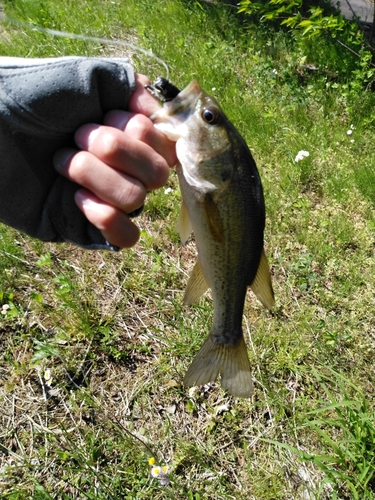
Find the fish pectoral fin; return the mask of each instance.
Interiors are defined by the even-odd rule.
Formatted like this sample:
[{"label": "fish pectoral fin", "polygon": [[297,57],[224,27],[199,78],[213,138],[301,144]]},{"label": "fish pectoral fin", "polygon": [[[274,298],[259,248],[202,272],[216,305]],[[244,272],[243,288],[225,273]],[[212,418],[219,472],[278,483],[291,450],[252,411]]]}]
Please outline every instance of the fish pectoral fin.
[{"label": "fish pectoral fin", "polygon": [[176,230],[179,234],[183,245],[184,244],[185,244],[189,237],[192,230],[192,227],[188,211],[185,203],[182,201],[181,209],[180,210],[179,217],[176,224]]},{"label": "fish pectoral fin", "polygon": [[267,259],[263,248],[261,255],[260,262],[258,268],[257,273],[253,281],[250,285],[250,287],[256,296],[264,306],[268,309],[272,309],[275,303],[274,296],[271,279],[270,271]]},{"label": "fish pectoral fin", "polygon": [[185,305],[189,305],[197,301],[205,292],[209,287],[204,277],[199,260],[197,260],[194,267],[189,279],[185,293],[183,301]]},{"label": "fish pectoral fin", "polygon": [[235,346],[220,344],[214,341],[214,337],[210,334],[194,359],[185,376],[184,383],[187,387],[202,385],[215,381],[220,373],[222,388],[235,397],[250,398],[253,391],[253,386],[250,363],[248,357],[246,346],[243,336]]},{"label": "fish pectoral fin", "polygon": [[202,204],[206,218],[210,233],[214,241],[219,242],[223,242],[223,226],[220,214],[218,209],[210,193],[207,193],[204,198]]}]

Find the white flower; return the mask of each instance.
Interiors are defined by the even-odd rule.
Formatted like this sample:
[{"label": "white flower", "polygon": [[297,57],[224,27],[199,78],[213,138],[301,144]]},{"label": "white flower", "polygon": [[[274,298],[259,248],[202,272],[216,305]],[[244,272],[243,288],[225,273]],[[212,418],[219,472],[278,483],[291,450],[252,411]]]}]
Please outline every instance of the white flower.
[{"label": "white flower", "polygon": [[298,162],[304,159],[304,158],[309,156],[310,154],[309,152],[304,150],[300,150],[295,158],[295,162]]},{"label": "white flower", "polygon": [[160,480],[160,484],[163,486],[165,486],[169,484],[169,478],[167,474],[163,474],[159,479]]},{"label": "white flower", "polygon": [[194,387],[190,387],[188,393],[189,391],[189,396],[190,398],[194,398],[194,397],[196,393],[198,388],[197,386],[192,386]]},{"label": "white flower", "polygon": [[1,314],[5,315],[10,308],[11,307],[7,304],[5,304],[2,306],[1,313]]},{"label": "white flower", "polygon": [[[168,475],[169,471],[169,466],[167,465],[161,466],[157,465],[153,465],[150,472],[151,476],[158,479],[159,480],[161,485],[164,486],[169,484],[169,479]],[[154,459],[152,457],[149,461],[150,465],[154,463]]]},{"label": "white flower", "polygon": [[273,71],[273,74],[277,75],[278,73],[276,69],[273,69],[272,73]]},{"label": "white flower", "polygon": [[347,135],[351,135],[353,132],[352,128],[351,130],[350,128],[347,132]]},{"label": "white flower", "polygon": [[165,196],[166,195],[174,191],[173,190],[173,189],[169,187],[170,188],[166,188],[164,191]]},{"label": "white flower", "polygon": [[156,465],[154,466],[153,466],[150,472],[152,477],[153,477],[157,478],[160,474],[162,472],[162,468],[160,466]]},{"label": "white flower", "polygon": [[212,87],[212,91],[215,91],[216,89],[216,87]]},{"label": "white flower", "polygon": [[52,384],[52,377],[50,369],[46,369],[44,373],[44,377],[45,383],[48,387],[49,386]]}]

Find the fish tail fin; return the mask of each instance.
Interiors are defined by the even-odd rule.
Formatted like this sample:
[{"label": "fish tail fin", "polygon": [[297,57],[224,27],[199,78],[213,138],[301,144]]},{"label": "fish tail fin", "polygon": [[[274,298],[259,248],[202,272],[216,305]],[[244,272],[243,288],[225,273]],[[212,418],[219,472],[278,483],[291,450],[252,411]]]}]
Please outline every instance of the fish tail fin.
[{"label": "fish tail fin", "polygon": [[251,397],[253,390],[253,386],[250,363],[248,357],[246,346],[243,335],[237,345],[225,345],[215,342],[213,335],[210,334],[194,359],[185,376],[184,383],[188,387],[200,385],[215,381],[220,373],[221,375],[221,386],[233,396],[247,398]]}]

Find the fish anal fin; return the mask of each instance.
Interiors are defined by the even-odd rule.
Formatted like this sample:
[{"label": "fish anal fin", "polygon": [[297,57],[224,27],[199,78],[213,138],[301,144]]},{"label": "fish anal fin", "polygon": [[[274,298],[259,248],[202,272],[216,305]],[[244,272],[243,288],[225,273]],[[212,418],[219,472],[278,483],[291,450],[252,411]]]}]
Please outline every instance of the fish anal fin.
[{"label": "fish anal fin", "polygon": [[189,305],[197,301],[205,292],[209,287],[203,275],[201,267],[199,260],[197,260],[194,267],[189,279],[185,292],[184,299],[183,301],[185,305]]},{"label": "fish anal fin", "polygon": [[261,255],[260,262],[258,268],[257,273],[253,281],[250,285],[250,287],[256,296],[264,306],[268,309],[272,309],[275,303],[274,296],[271,279],[270,271],[267,259],[263,248]]},{"label": "fish anal fin", "polygon": [[192,230],[192,227],[187,208],[183,200],[182,203],[178,219],[176,225],[176,230],[179,234],[183,245],[184,244],[185,244],[189,237]]},{"label": "fish anal fin", "polygon": [[248,357],[246,346],[243,335],[235,346],[216,343],[211,333],[194,359],[185,376],[184,383],[187,387],[203,385],[207,383],[216,381],[219,374],[221,375],[221,384],[223,389],[235,397],[250,398],[253,391],[253,386],[250,363]]},{"label": "fish anal fin", "polygon": [[204,198],[202,203],[203,207],[210,233],[214,241],[219,242],[223,242],[223,226],[220,214],[218,209],[210,193],[207,193]]}]

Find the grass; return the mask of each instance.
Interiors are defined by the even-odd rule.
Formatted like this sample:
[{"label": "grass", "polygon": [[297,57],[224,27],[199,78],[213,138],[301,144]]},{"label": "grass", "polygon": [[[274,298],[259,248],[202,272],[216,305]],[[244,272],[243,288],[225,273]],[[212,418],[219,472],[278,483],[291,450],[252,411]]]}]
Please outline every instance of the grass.
[{"label": "grass", "polygon": [[[3,225],[0,230],[0,489],[7,499],[248,499],[374,499],[374,278],[375,196],[373,146],[375,132],[373,114],[374,96],[368,88],[365,64],[331,40],[300,41],[273,29],[245,24],[230,5],[170,0],[111,2],[4,1],[5,13],[22,21],[54,29],[130,41],[161,56],[170,66],[172,81],[182,88],[194,77],[216,96],[252,149],[263,182],[267,209],[266,248],[272,271],[277,304],[274,314],[266,313],[249,292],[244,314],[244,325],[255,382],[253,400],[232,400],[214,383],[190,393],[181,385],[185,371],[208,331],[213,310],[209,295],[192,307],[182,307],[182,295],[196,254],[193,240],[182,248],[174,229],[180,199],[177,181],[172,173],[166,195],[163,189],[151,194],[139,223],[143,234],[136,248],[116,254],[87,252],[66,244],[56,245],[39,243]],[[125,48],[60,38],[6,23],[1,25],[0,54],[33,57],[70,55],[124,55]],[[129,50],[137,70],[154,78],[164,71],[155,61]],[[149,458],[170,468],[168,486],[150,476]],[[299,163],[294,158],[302,148],[311,154]],[[309,70],[306,64],[314,64],[318,70]]]}]

